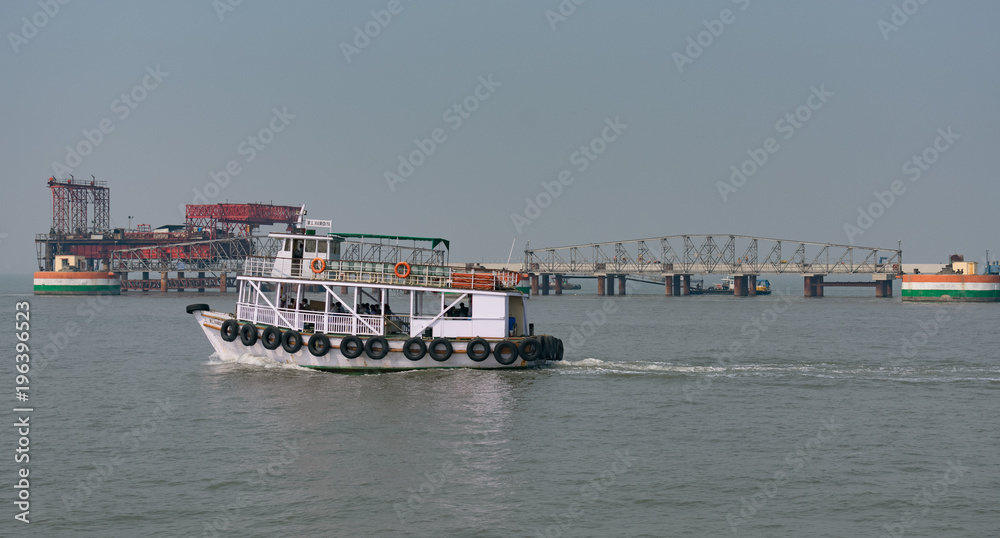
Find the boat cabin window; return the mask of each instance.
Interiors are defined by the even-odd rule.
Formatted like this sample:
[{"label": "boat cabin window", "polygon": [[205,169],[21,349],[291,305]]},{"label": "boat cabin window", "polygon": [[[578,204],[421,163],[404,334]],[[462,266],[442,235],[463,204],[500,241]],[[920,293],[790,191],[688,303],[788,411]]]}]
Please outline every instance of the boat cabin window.
[{"label": "boat cabin window", "polygon": [[287,237],[284,241],[284,246],[283,250],[289,252],[291,251],[291,239]]},{"label": "boat cabin window", "polygon": [[303,257],[304,247],[304,240],[300,239],[293,240],[294,247],[292,252],[293,258],[299,258]]}]

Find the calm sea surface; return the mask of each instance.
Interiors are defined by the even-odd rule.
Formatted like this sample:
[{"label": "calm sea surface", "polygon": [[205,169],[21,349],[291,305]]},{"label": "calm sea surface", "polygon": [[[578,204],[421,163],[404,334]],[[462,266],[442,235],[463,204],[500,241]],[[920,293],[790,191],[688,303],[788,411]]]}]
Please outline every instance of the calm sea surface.
[{"label": "calm sea surface", "polygon": [[[2,536],[797,536],[996,536],[1000,534],[1000,367],[997,330],[1000,305],[909,304],[868,296],[872,291],[835,290],[822,299],[803,299],[800,278],[770,279],[777,290],[770,297],[663,297],[661,288],[630,283],[630,296],[596,297],[589,281],[580,294],[531,298],[529,315],[538,333],[551,333],[567,341],[566,361],[552,368],[515,372],[439,371],[347,376],[274,365],[247,358],[237,363],[221,363],[184,306],[199,301],[230,311],[236,294],[136,293],[115,297],[32,297],[30,276],[0,279],[8,330],[1,332],[7,424],[0,435],[4,505]],[[14,400],[14,310],[16,301],[30,301],[32,356],[28,403]],[[15,521],[16,469],[30,468],[30,525]],[[13,463],[19,436],[10,423],[30,415],[30,464]],[[11,413],[20,404],[33,406],[32,413]]]}]

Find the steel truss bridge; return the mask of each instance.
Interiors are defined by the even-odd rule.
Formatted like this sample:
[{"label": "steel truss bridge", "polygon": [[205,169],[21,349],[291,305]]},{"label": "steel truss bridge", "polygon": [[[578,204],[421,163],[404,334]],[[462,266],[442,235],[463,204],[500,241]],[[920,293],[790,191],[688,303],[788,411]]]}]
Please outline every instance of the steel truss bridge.
[{"label": "steel truss bridge", "polygon": [[[252,257],[274,258],[282,246],[279,240],[265,236],[241,236],[207,240],[182,242],[114,250],[111,257],[110,271],[122,273],[135,272],[181,272],[185,271],[243,273],[245,260]],[[417,265],[447,265],[448,249],[440,245],[428,248],[392,241],[387,238],[355,235],[353,240],[343,241],[340,260],[349,261],[395,263],[402,261]]]},{"label": "steel truss bridge", "polygon": [[523,273],[591,276],[612,275],[640,275],[653,276],[709,274],[735,275],[786,274],[817,275],[850,274],[894,275],[901,273],[901,249],[868,247],[733,235],[675,235],[662,237],[537,249],[525,248],[522,269]]}]

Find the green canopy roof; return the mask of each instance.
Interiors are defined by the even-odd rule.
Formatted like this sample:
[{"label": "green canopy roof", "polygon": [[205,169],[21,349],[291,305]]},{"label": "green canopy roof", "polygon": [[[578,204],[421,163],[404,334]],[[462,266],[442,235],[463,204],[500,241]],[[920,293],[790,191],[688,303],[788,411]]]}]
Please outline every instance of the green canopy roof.
[{"label": "green canopy roof", "polygon": [[401,240],[423,241],[430,242],[432,246],[431,248],[435,248],[440,244],[444,244],[445,248],[450,251],[450,241],[442,238],[417,237],[413,236],[402,236],[371,234],[366,234],[344,233],[337,232],[328,234],[332,236],[337,236],[345,238],[359,238],[363,239],[368,238],[380,239]]}]

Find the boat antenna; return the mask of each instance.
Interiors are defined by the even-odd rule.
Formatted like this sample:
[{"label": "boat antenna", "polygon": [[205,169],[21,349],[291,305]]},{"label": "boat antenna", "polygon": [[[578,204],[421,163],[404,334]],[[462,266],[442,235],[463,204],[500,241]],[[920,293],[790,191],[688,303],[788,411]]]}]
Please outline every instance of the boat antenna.
[{"label": "boat antenna", "polygon": [[513,249],[516,243],[516,235],[514,239],[513,239],[507,262],[505,265],[504,270],[507,270],[512,256]]},{"label": "boat antenna", "polygon": [[304,228],[304,218],[306,214],[305,204],[302,204],[301,209],[300,209],[297,221],[297,227],[300,228]]}]

